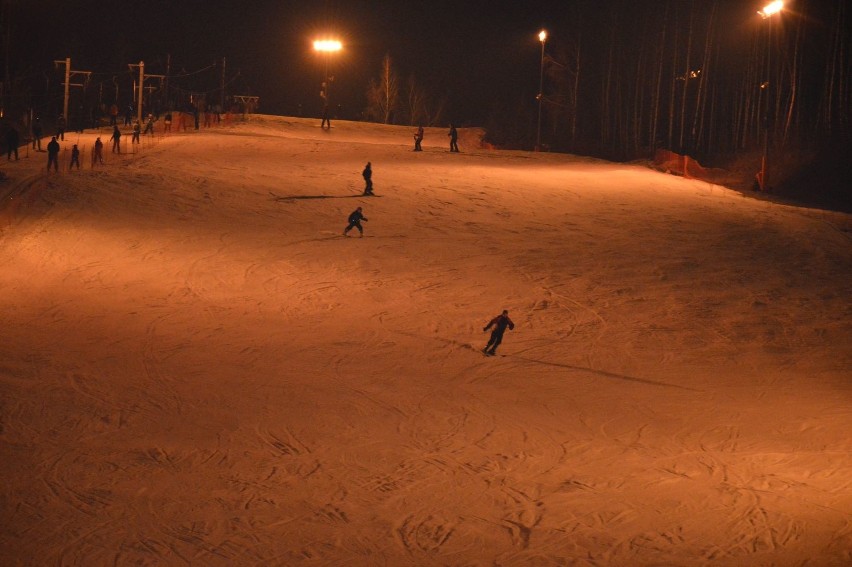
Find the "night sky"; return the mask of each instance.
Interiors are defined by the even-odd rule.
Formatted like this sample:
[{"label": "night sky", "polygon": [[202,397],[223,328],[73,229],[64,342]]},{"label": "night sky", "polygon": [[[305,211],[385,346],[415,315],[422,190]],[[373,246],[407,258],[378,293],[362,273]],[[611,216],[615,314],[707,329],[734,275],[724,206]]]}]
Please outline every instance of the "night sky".
[{"label": "night sky", "polygon": [[[192,73],[225,60],[230,94],[259,95],[262,113],[296,115],[301,104],[305,115],[315,115],[320,104],[318,93],[323,74],[323,59],[311,49],[312,40],[326,35],[341,38],[345,51],[330,58],[335,103],[344,105],[343,118],[358,118],[366,103],[365,91],[371,78],[378,78],[382,56],[389,54],[400,80],[412,75],[435,96],[446,99],[446,118],[461,124],[483,125],[495,99],[528,101],[533,108],[538,87],[540,48],[536,33],[542,28],[549,29],[548,52],[583,39],[587,78],[601,69],[594,57],[615,40],[622,51],[636,50],[655,41],[655,36],[643,33],[640,20],[662,5],[659,0],[550,0],[503,2],[471,0],[419,2],[354,0],[160,0],[103,2],[58,0],[12,1],[10,67],[11,76],[57,75],[52,61],[71,56],[73,68],[94,71],[93,81],[111,81],[116,74],[129,76],[128,64],[144,60],[149,73],[165,73],[166,56],[171,56],[171,74]],[[748,26],[760,25],[756,12],[764,2],[749,0],[717,0],[718,15],[726,30],[719,49],[747,41]],[[693,5],[698,19],[711,0],[673,0],[674,11]],[[616,19],[631,33],[609,34]],[[218,70],[208,70],[210,90],[218,85]],[[816,5],[819,0],[797,0]]]}]

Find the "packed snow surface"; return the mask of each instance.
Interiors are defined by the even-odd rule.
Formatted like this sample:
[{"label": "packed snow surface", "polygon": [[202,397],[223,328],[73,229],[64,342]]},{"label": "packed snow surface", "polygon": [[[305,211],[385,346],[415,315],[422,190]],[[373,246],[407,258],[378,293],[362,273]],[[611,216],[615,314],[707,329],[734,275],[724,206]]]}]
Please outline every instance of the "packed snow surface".
[{"label": "packed snow surface", "polygon": [[[108,129],[65,136],[59,173],[45,173],[46,154],[22,148],[20,161],[4,162],[0,216],[0,451],[0,562],[4,565],[503,565],[813,565],[852,565],[852,221],[848,215],[793,207],[643,168],[572,156],[479,149],[476,130],[460,130],[461,153],[448,153],[447,128],[427,128],[423,152],[413,152],[412,128],[335,121],[328,132],[316,120],[255,116],[243,123],[151,136],[117,156],[105,147],[106,164],[90,165],[92,143]],[[494,357],[483,356],[484,325],[505,308],[515,324]],[[360,205],[366,218],[364,237],[342,235],[348,214]],[[376,197],[362,197],[361,169],[371,161]],[[82,170],[66,171],[73,142],[83,149]]]}]

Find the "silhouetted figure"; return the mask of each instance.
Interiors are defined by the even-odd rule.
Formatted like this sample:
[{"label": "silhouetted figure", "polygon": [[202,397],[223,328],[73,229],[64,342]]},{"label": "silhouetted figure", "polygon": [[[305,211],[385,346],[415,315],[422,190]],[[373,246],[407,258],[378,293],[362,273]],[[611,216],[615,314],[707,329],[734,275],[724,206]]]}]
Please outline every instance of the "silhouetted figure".
[{"label": "silhouetted figure", "polygon": [[424,137],[424,128],[420,125],[414,136],[414,142],[415,146],[413,151],[422,151],[421,144]]},{"label": "silhouetted figure", "polygon": [[6,132],[7,155],[7,160],[11,160],[13,152],[16,160],[18,160],[18,147],[20,142],[20,138],[19,133],[14,126],[10,126],[10,129]]},{"label": "silhouetted figure", "polygon": [[110,139],[113,143],[112,148],[112,153],[121,153],[120,140],[122,135],[117,124],[114,127],[113,133]]},{"label": "silhouetted figure", "polygon": [[41,144],[41,139],[43,135],[42,124],[41,126],[40,118],[36,117],[33,122],[32,127],[33,138],[32,143],[32,149],[42,151]]},{"label": "silhouetted figure", "polygon": [[125,116],[124,125],[126,126],[131,125],[131,124],[133,120],[133,105],[129,104],[125,112]]},{"label": "silhouetted figure", "polygon": [[104,162],[103,157],[103,143],[99,136],[94,143],[94,150],[92,156],[92,166],[97,162],[101,164],[105,163]]},{"label": "silhouetted figure", "polygon": [[325,128],[327,126],[328,130],[331,126],[330,123],[329,108],[326,103],[323,108],[321,128]]},{"label": "silhouetted figure", "polygon": [[148,115],[145,129],[143,133],[147,135],[147,134],[151,134],[153,137],[154,131],[154,125],[155,119],[153,114],[149,113]]},{"label": "silhouetted figure", "polygon": [[141,126],[138,120],[133,123],[132,136],[132,143],[140,143]]},{"label": "silhouetted figure", "polygon": [[60,146],[55,136],[50,139],[52,140],[47,144],[48,161],[47,165],[47,169],[49,172],[52,164],[57,173],[59,169],[58,164],[58,155],[60,150]]},{"label": "silhouetted figure", "polygon": [[448,134],[450,138],[450,152],[460,152],[457,143],[458,134],[455,127],[452,123],[450,126],[450,130]]},{"label": "silhouetted figure", "polygon": [[60,114],[57,119],[56,126],[56,136],[58,140],[64,141],[64,135],[67,125],[66,119],[64,114]]},{"label": "silhouetted figure", "polygon": [[117,118],[119,111],[118,107],[114,102],[110,107],[109,111],[110,119],[110,125],[117,126]]},{"label": "silhouetted figure", "polygon": [[365,184],[364,195],[370,196],[373,195],[372,177],[372,173],[371,162],[367,162],[366,166],[362,172],[362,176],[365,180]]},{"label": "silhouetted figure", "polygon": [[71,159],[69,167],[69,172],[76,165],[77,169],[80,170],[80,162],[79,160],[80,156],[80,152],[77,145],[78,144],[74,144],[71,151]]},{"label": "silhouetted figure", "polygon": [[483,351],[486,355],[494,355],[497,347],[501,344],[504,333],[507,327],[511,330],[514,328],[514,324],[509,317],[507,310],[503,310],[501,314],[494,318],[483,328],[483,332],[487,332],[489,328],[494,327],[489,340]]},{"label": "silhouetted figure", "polygon": [[164,120],[164,132],[171,133],[172,116],[171,112],[167,112],[165,115]]},{"label": "silhouetted figure", "polygon": [[344,229],[343,234],[346,236],[350,230],[354,227],[358,229],[361,237],[363,237],[363,228],[360,224],[362,220],[366,222],[368,219],[362,215],[362,207],[359,207],[349,215],[348,220],[348,226]]}]

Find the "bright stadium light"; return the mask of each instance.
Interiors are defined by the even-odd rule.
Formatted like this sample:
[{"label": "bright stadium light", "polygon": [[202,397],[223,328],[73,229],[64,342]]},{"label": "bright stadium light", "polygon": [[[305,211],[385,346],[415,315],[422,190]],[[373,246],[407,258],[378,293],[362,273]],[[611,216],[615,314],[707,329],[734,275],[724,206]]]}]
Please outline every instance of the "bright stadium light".
[{"label": "bright stadium light", "polygon": [[784,4],[784,0],[775,0],[763,8],[763,10],[758,11],[758,14],[765,19],[783,10]]}]

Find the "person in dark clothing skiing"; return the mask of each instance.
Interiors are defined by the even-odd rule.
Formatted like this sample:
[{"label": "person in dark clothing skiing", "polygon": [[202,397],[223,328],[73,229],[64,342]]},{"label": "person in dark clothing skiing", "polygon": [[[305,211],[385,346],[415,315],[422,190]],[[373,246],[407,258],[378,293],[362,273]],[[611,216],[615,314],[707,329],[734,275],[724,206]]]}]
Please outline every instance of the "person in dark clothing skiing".
[{"label": "person in dark clothing skiing", "polygon": [[58,157],[60,150],[60,146],[56,138],[57,137],[52,137],[50,142],[47,144],[48,160],[47,169],[49,172],[52,164],[56,172],[60,171],[59,170],[58,161]]},{"label": "person in dark clothing skiing", "polygon": [[507,310],[503,310],[501,314],[492,319],[483,329],[483,333],[494,327],[488,342],[483,351],[486,355],[494,355],[497,347],[501,344],[504,333],[507,327],[512,331],[514,328],[514,324],[509,317]]},{"label": "person in dark clothing skiing", "polygon": [[365,181],[364,196],[373,196],[372,175],[371,162],[367,162],[366,166],[362,172],[362,176]]},{"label": "person in dark clothing skiing", "polygon": [[350,230],[354,227],[358,229],[361,237],[363,237],[363,228],[360,223],[363,219],[365,222],[369,220],[363,216],[361,207],[359,207],[349,215],[348,220],[348,226],[344,229],[343,234],[346,236]]},{"label": "person in dark clothing skiing", "polygon": [[448,134],[450,138],[450,152],[459,152],[459,150],[457,142],[458,134],[454,124],[451,124]]}]

